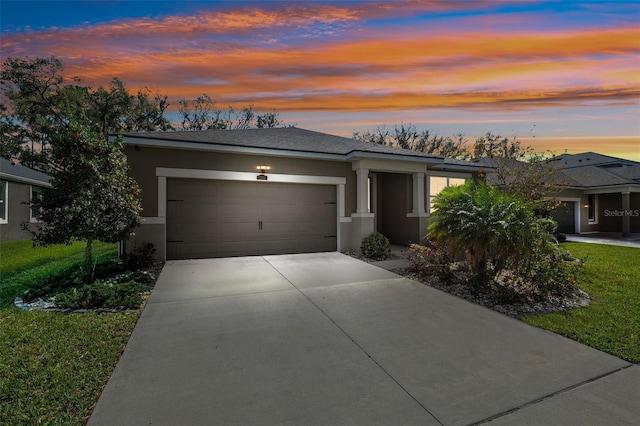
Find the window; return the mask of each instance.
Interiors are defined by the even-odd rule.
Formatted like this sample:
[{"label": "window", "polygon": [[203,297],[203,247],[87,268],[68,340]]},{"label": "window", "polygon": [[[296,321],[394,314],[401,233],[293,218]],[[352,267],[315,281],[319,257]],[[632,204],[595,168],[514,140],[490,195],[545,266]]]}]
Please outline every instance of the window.
[{"label": "window", "polygon": [[463,178],[447,177],[433,176],[429,176],[429,183],[428,187],[429,195],[429,211],[432,212],[433,210],[433,200],[444,188],[452,186],[458,186],[463,185],[467,180]]},{"label": "window", "polygon": [[[43,188],[36,186],[31,186],[31,193],[30,198],[31,202],[41,199],[42,195]],[[40,215],[40,210],[32,205],[30,208],[30,222],[37,222]]]},{"label": "window", "polygon": [[8,223],[8,190],[7,181],[0,180],[0,223]]},{"label": "window", "polygon": [[596,205],[597,201],[596,194],[588,194],[588,222],[591,224],[596,224],[597,222],[597,213]]}]

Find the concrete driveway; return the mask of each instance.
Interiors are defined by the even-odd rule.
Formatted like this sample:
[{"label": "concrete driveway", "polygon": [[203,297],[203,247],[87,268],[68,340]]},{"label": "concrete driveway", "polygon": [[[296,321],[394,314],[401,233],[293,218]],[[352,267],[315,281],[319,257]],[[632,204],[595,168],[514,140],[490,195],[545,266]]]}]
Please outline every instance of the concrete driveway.
[{"label": "concrete driveway", "polygon": [[562,337],[555,335],[338,253],[234,258],[168,262],[122,356],[90,419],[89,425],[258,425],[281,424],[304,425],[460,425],[488,422],[499,424],[636,424],[640,416],[640,367]]}]

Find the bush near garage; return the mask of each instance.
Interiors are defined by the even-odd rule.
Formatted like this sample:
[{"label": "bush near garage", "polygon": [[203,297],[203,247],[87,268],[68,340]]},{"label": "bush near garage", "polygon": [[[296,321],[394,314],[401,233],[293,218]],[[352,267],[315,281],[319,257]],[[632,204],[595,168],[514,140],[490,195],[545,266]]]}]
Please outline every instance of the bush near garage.
[{"label": "bush near garage", "polygon": [[385,236],[378,232],[374,232],[362,240],[360,250],[362,255],[367,258],[372,260],[379,261],[384,260],[390,256],[390,242]]},{"label": "bush near garage", "polygon": [[134,309],[139,308],[143,301],[143,293],[149,291],[149,287],[140,284],[134,281],[129,281],[121,283],[115,282],[101,282],[99,281],[92,284],[70,289],[55,296],[54,300],[57,307],[77,309],[102,308],[115,309]]}]

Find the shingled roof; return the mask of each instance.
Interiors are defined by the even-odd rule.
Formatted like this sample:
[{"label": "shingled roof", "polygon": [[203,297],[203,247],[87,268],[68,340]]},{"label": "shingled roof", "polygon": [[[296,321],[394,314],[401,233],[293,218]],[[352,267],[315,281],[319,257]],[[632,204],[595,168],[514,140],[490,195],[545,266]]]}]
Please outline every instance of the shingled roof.
[{"label": "shingled roof", "polygon": [[32,184],[44,184],[41,186],[48,186],[49,182],[52,178],[47,174],[37,171],[3,158],[0,158],[0,179]]},{"label": "shingled roof", "polygon": [[617,186],[640,185],[640,163],[630,160],[608,156],[591,152],[577,154],[564,154],[554,158],[552,164],[564,174],[571,183],[570,186],[577,188],[595,188]]},{"label": "shingled roof", "polygon": [[552,163],[556,168],[563,169],[590,166],[602,166],[623,164],[636,165],[640,165],[640,163],[634,161],[605,155],[592,152],[584,152],[586,153],[572,154],[564,154],[556,156],[552,159]]},{"label": "shingled roof", "polygon": [[283,128],[244,129],[228,130],[179,131],[128,133],[124,134],[125,142],[134,144],[136,140],[152,140],[170,142],[175,142],[177,148],[183,143],[199,144],[203,146],[226,146],[256,148],[284,151],[307,153],[328,154],[347,156],[358,152],[386,154],[398,156],[431,159],[437,162],[442,162],[445,158],[414,151],[369,143],[347,138],[303,129],[291,127]]}]

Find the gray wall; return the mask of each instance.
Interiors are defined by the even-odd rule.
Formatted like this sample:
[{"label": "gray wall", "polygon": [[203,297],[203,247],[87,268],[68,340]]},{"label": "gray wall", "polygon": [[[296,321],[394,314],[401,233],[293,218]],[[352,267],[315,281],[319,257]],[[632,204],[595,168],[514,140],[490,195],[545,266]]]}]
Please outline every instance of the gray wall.
[{"label": "gray wall", "polygon": [[131,174],[142,187],[143,195],[143,216],[153,217],[157,215],[157,186],[156,167],[163,167],[193,169],[250,172],[255,174],[257,165],[265,164],[271,167],[270,173],[342,177],[346,177],[345,194],[346,201],[345,210],[347,216],[356,211],[356,175],[352,170],[350,162],[340,162],[317,160],[296,159],[266,156],[246,155],[154,148],[138,147],[127,145],[125,150],[131,170]]},{"label": "gray wall", "polygon": [[0,242],[30,239],[32,235],[28,232],[22,230],[22,222],[29,223],[30,219],[30,205],[29,207],[31,185],[16,182],[8,181],[8,223],[4,224],[0,224]]}]

